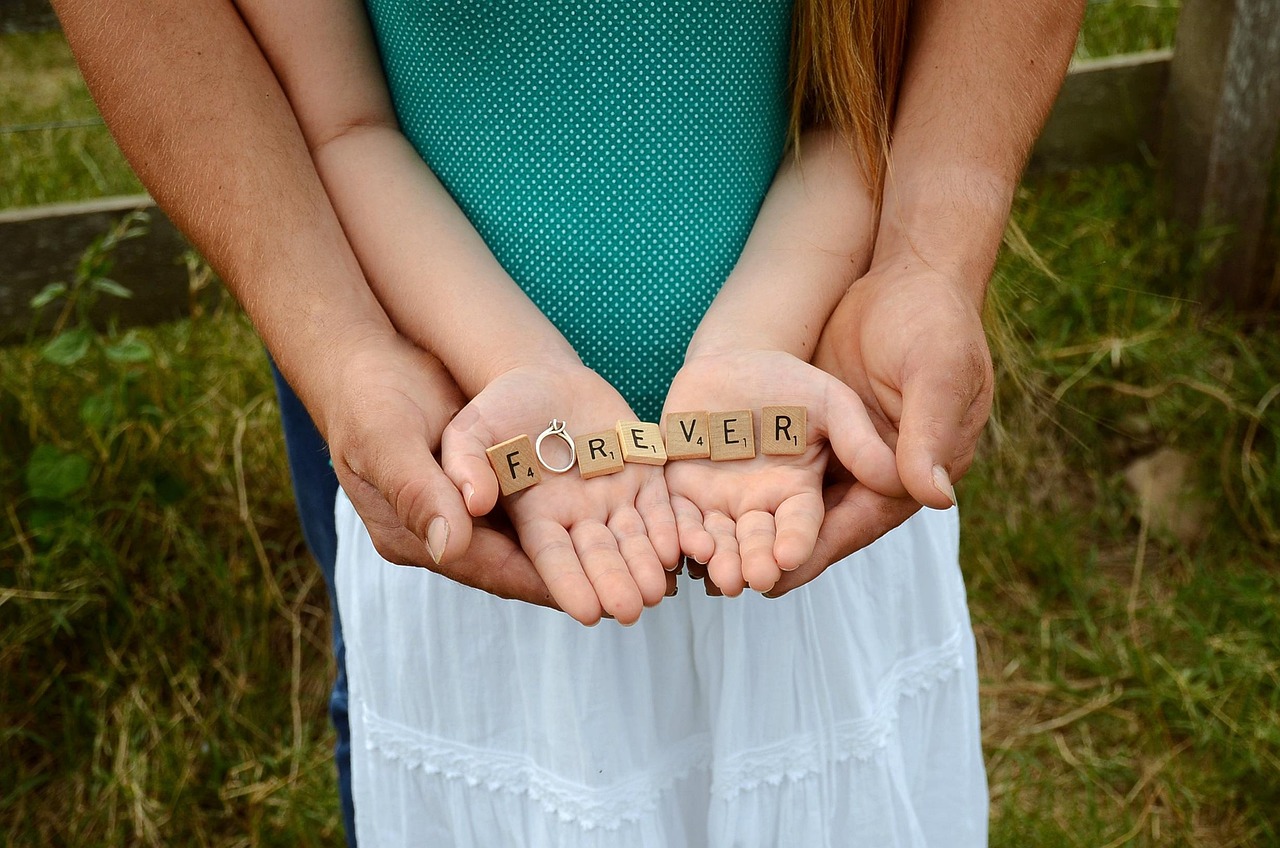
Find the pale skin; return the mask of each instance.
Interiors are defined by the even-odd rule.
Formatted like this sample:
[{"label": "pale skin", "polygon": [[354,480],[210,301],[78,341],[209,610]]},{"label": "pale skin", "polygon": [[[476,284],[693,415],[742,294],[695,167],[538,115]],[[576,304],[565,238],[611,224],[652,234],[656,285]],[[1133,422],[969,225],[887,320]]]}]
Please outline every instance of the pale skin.
[{"label": "pale skin", "polygon": [[[542,578],[503,535],[472,534],[465,503],[430,456],[440,418],[458,389],[404,341],[444,351],[451,338],[423,339],[391,320],[397,313],[350,245],[360,240],[334,211],[341,188],[319,178],[325,153],[377,126],[361,104],[305,83],[310,77],[261,52],[273,42],[272,28],[245,9],[253,35],[228,2],[89,3],[61,0],[56,5],[90,85],[123,148],[150,190],[201,248],[243,302],[282,367],[330,441],[338,471],[381,552],[394,561],[424,565],[499,594],[549,603]],[[868,275],[838,306],[817,349],[817,362],[857,390],[884,435],[897,438],[899,474],[911,498],[892,499],[859,485],[826,488],[829,509],[812,556],[772,587],[774,595],[810,580],[836,559],[895,525],[922,503],[940,508],[952,502],[935,475],[939,466],[954,480],[966,469],[990,399],[990,367],[977,314],[1018,171],[1061,77],[1083,3],[982,0],[963,5],[928,0],[915,5],[911,51],[891,159],[894,166]],[[311,99],[337,99],[332,124],[305,137],[299,128],[309,91]],[[449,363],[466,396],[493,376]],[[876,328],[911,325],[912,333],[891,336],[869,357]],[[381,424],[390,409],[419,437],[411,440]],[[432,551],[430,529],[440,516],[449,530]],[[567,352],[553,344],[537,353],[569,362]],[[891,296],[904,284],[923,295],[913,299]],[[337,51],[324,59],[340,68],[348,55]],[[862,272],[852,258],[845,283]]]},{"label": "pale skin", "polygon": [[[327,190],[372,289],[398,329],[441,360],[473,399],[444,431],[444,467],[475,517],[487,513],[497,501],[497,483],[484,455],[485,448],[521,433],[536,434],[553,418],[568,419],[579,432],[597,431],[636,417],[612,386],[580,363],[572,348],[503,270],[397,126],[362,6],[345,0],[309,4],[304,11],[242,0],[240,7],[288,94]],[[740,261],[699,329],[702,351],[785,351],[793,356],[752,358],[751,379],[786,385],[799,373],[797,402],[813,403],[811,421],[816,434],[826,434],[827,397],[839,395],[835,409],[856,423],[836,429],[856,475],[888,494],[902,494],[889,450],[880,441],[854,392],[818,385],[817,371],[801,368],[849,278],[825,273],[821,287],[806,279],[813,266],[843,265],[849,242],[869,243],[870,203],[810,203],[806,228],[795,217],[809,199],[798,167],[782,168]],[[577,620],[592,625],[603,613],[629,624],[665,594],[664,570],[675,569],[682,541],[701,551],[706,535],[679,539],[663,473],[655,467],[629,464],[622,473],[586,482],[573,474],[556,476],[505,503],[520,540],[557,604]],[[825,459],[818,438],[807,462],[806,499],[778,488],[789,480],[758,464],[734,473],[764,494],[744,516],[758,538],[757,517],[765,510],[783,538],[794,540],[785,565],[795,568],[809,554],[821,523],[820,483]],[[733,561],[724,532],[739,513],[719,499],[720,485],[699,493],[686,489],[679,500],[691,533],[694,509],[715,514],[712,535],[726,552],[711,561],[728,586]],[[830,161],[849,154],[830,139],[815,133],[802,148],[810,179],[844,176]],[[712,409],[743,401],[728,386],[703,382],[701,402]],[[781,567],[772,556],[747,558],[776,576],[756,578],[757,588],[771,588]],[[682,373],[686,386],[710,359],[693,356]],[[776,285],[791,292],[785,313],[776,307]],[[706,484],[691,467],[678,474],[698,488]],[[854,181],[833,198],[855,196],[862,183]],[[467,528],[449,523],[449,537],[466,536]]]},{"label": "pale skin", "polygon": [[708,565],[709,580],[723,593],[734,597],[747,586],[759,592],[771,591],[785,571],[793,571],[811,558],[824,517],[823,478],[833,450],[841,465],[879,494],[904,496],[892,453],[876,433],[858,395],[825,372],[808,365],[829,315],[852,281],[855,268],[867,262],[873,237],[874,201],[851,152],[833,132],[810,132],[801,139],[799,160],[788,155],[780,167],[737,264],[697,330],[668,395],[665,411],[759,408],[771,402],[807,406],[810,442],[805,454],[793,457],[758,456],[750,461],[683,460],[667,465],[667,479],[685,553]]}]

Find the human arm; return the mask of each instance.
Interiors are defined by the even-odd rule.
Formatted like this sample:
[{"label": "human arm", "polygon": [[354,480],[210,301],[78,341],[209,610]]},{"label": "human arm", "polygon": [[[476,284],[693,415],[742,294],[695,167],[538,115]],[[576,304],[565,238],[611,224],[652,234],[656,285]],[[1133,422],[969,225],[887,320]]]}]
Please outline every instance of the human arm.
[{"label": "human arm", "polygon": [[812,560],[782,578],[771,594],[780,594],[813,578],[833,562],[875,540],[924,505],[943,509],[955,503],[951,485],[967,471],[992,402],[992,369],[981,321],[984,298],[1021,170],[1064,76],[1084,8],[1082,0],[976,0],[966,3],[926,0],[914,4],[900,99],[893,132],[883,207],[870,269],[848,292],[827,323],[814,362],[857,390],[885,438],[895,445],[899,474],[912,499],[889,499],[856,484],[835,492]]},{"label": "human arm", "polygon": [[883,491],[902,495],[891,453],[876,434],[857,396],[847,386],[808,364],[823,327],[842,294],[868,262],[874,233],[874,201],[847,146],[830,131],[814,131],[801,136],[798,157],[787,156],[779,167],[737,263],[697,329],[665,403],[667,413],[708,409],[756,409],[773,402],[807,407],[810,442],[802,455],[722,462],[685,460],[668,464],[667,475],[685,552],[707,563],[711,582],[726,594],[736,595],[748,584],[758,591],[769,591],[783,573],[809,560],[823,517],[822,482],[832,446],[841,463]]},{"label": "human arm", "polygon": [[[453,198],[399,129],[363,5],[353,0],[318,0],[298,8],[257,0],[240,0],[239,5],[289,97],[319,174],[369,283],[397,328],[423,348],[439,356],[471,400],[445,438],[444,464],[474,516],[489,512],[498,498],[498,484],[484,454],[488,447],[520,434],[535,435],[553,418],[567,419],[577,433],[603,429],[635,416],[616,390],[582,363],[568,342],[507,274]],[[576,474],[552,477],[533,490],[510,497],[505,504],[523,543],[560,607],[581,621],[592,624],[604,611],[627,623],[662,597],[666,583],[662,566],[675,567],[677,548],[661,471],[630,465],[608,481],[583,482]]]},{"label": "human arm", "polygon": [[[509,537],[478,533],[466,560],[470,522],[464,504],[431,455],[434,442],[460,399],[446,372],[399,336],[370,290],[324,190],[288,101],[249,30],[229,0],[193,0],[184,3],[57,0],[55,7],[88,84],[123,151],[156,200],[204,254],[242,304],[329,443],[339,478],[368,526],[375,545],[389,560],[431,567],[451,577],[505,596],[548,604],[546,587]],[[444,542],[428,529],[442,516],[453,529]]]}]

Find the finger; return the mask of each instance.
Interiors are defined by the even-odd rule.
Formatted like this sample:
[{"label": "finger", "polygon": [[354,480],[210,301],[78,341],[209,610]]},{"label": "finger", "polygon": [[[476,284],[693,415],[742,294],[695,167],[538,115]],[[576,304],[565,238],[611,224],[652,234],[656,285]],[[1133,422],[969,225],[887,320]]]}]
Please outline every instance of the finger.
[{"label": "finger", "polygon": [[499,486],[485,451],[502,440],[494,438],[480,422],[479,416],[466,414],[466,409],[445,428],[441,441],[442,468],[463,498],[467,510],[471,516],[485,515],[495,507],[499,494]]},{"label": "finger", "polygon": [[413,534],[402,523],[394,510],[377,488],[335,461],[335,467],[344,490],[362,521],[378,554],[385,560],[393,564],[424,567],[434,570],[439,567],[429,553],[424,541]]},{"label": "finger", "polygon": [[597,521],[581,521],[568,531],[581,568],[590,582],[603,609],[623,624],[632,624],[638,619],[644,607],[643,598],[618,547],[616,538],[604,524]]},{"label": "finger", "polygon": [[568,532],[556,522],[544,519],[525,522],[517,526],[521,542],[550,593],[562,610],[581,623],[590,626],[598,622],[602,608],[595,589],[584,572]]},{"label": "finger", "polygon": [[624,509],[610,516],[608,526],[616,541],[617,547],[647,608],[661,602],[667,590],[667,572],[657,554],[646,529],[646,523],[636,510]]},{"label": "finger", "polygon": [[955,504],[953,483],[967,467],[957,463],[957,457],[971,454],[989,412],[992,377],[990,358],[985,343],[976,343],[953,352],[952,360],[932,362],[914,372],[904,381],[902,413],[897,448],[897,465],[902,480],[911,496],[924,505],[945,510]]},{"label": "finger", "polygon": [[903,522],[920,508],[920,504],[910,498],[889,498],[860,483],[855,483],[847,489],[844,495],[837,503],[829,505],[812,554],[807,561],[794,570],[785,574],[766,596],[776,598],[814,579],[834,563],[867,546]]},{"label": "finger", "polygon": [[[404,433],[373,429],[364,433],[356,443],[334,454],[334,467],[355,507],[373,536],[376,529],[380,534],[393,533],[395,523],[408,531],[424,546],[435,564],[456,560],[467,550],[471,539],[472,523],[458,490],[443,472],[431,452],[427,433],[415,438]],[[371,487],[391,511],[394,518],[382,511],[357,480]]]},{"label": "finger", "polygon": [[902,496],[907,493],[899,477],[895,455],[878,433],[860,398],[853,390],[836,380],[831,379],[825,394],[825,406],[826,428],[831,446],[838,459],[855,477],[873,489],[889,496]]},{"label": "finger", "polygon": [[348,495],[361,518],[379,555],[390,563],[428,568],[450,579],[500,597],[554,608],[558,608],[545,583],[513,536],[488,527],[476,527],[472,533],[471,542],[464,555],[435,565],[424,544],[405,528],[389,505],[372,485],[357,478],[360,486],[348,486]]},{"label": "finger", "polygon": [[820,492],[806,492],[788,498],[776,509],[774,515],[776,540],[774,546],[773,555],[781,571],[791,571],[797,568],[811,557],[823,522],[825,511]]},{"label": "finger", "polygon": [[729,516],[719,512],[709,512],[704,515],[704,525],[713,539],[715,550],[707,565],[708,581],[714,583],[722,593],[732,597],[738,596],[746,586],[742,576],[741,561],[738,549],[735,523]]},{"label": "finger", "polygon": [[446,577],[506,599],[519,600],[552,608],[560,609],[542,578],[517,542],[503,533],[487,528],[476,528],[469,548],[463,557],[440,568],[439,573]]},{"label": "finger", "polygon": [[752,510],[738,517],[736,521],[736,534],[741,562],[742,577],[753,590],[760,592],[768,592],[782,575],[773,554],[776,539],[774,515],[762,510]]},{"label": "finger", "polygon": [[703,524],[703,515],[700,509],[691,501],[679,495],[672,495],[671,502],[677,526],[680,547],[683,552],[701,565],[709,562],[715,550],[714,540]]},{"label": "finger", "polygon": [[667,490],[664,477],[660,474],[656,474],[644,484],[636,500],[636,508],[643,522],[651,547],[665,569],[673,569],[678,566],[680,555],[680,538],[676,519]]}]

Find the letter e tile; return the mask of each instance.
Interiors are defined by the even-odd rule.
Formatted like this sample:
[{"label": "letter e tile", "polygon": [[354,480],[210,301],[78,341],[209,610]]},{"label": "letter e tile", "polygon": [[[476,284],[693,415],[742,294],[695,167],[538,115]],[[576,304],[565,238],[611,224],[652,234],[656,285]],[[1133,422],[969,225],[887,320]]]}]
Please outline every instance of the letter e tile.
[{"label": "letter e tile", "polygon": [[662,466],[667,462],[668,457],[659,426],[653,423],[619,421],[616,426],[617,435],[621,446],[624,462]]},{"label": "letter e tile", "polygon": [[750,409],[725,412],[712,412],[710,416],[711,460],[716,461],[750,459],[756,456],[753,428],[753,416]]}]

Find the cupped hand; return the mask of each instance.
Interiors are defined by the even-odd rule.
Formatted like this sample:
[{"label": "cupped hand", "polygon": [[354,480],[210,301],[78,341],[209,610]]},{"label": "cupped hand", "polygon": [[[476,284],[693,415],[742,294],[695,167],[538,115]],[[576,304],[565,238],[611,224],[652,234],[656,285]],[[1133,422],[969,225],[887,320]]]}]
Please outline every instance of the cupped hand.
[{"label": "cupped hand", "polygon": [[945,510],[955,504],[953,484],[968,470],[991,407],[993,387],[992,363],[981,321],[981,288],[941,273],[913,256],[897,261],[882,261],[852,286],[826,324],[813,363],[846,383],[859,394],[882,437],[895,449],[899,476],[910,497],[896,499],[847,479],[828,489],[828,512],[812,557],[802,566],[784,576],[769,594],[780,595],[815,578],[830,564],[867,545],[907,519],[922,505]]},{"label": "cupped hand", "polygon": [[313,406],[313,414],[328,442],[337,478],[363,521],[379,554],[392,563],[424,567],[465,584],[502,597],[555,607],[551,594],[509,528],[504,530],[501,521],[473,523],[455,486],[444,474],[434,455],[444,428],[464,400],[453,380],[436,359],[400,336],[385,334],[363,338],[348,352],[333,357],[337,366],[323,383],[328,393]]},{"label": "cupped hand", "polygon": [[[659,467],[628,463],[620,473],[583,480],[576,468],[560,474],[541,468],[541,483],[507,497],[504,503],[522,544],[559,607],[582,623],[592,625],[605,613],[625,624],[636,622],[644,607],[659,603],[668,588],[666,570],[676,568],[679,552],[675,524],[662,471]],[[444,469],[463,495],[472,516],[485,515],[497,503],[500,487],[485,452],[487,448],[522,434],[533,440],[555,419],[566,422],[569,435],[582,435],[613,429],[618,421],[635,421],[631,408],[608,382],[583,365],[519,366],[495,378],[452,419],[443,436]],[[552,438],[545,450],[553,451],[559,440]]]},{"label": "cupped hand", "polygon": [[840,381],[789,354],[776,351],[744,351],[691,357],[674,378],[663,413],[752,409],[757,433],[760,427],[760,409],[766,405],[798,405],[807,407],[808,443],[803,455],[764,456],[757,438],[755,459],[722,461],[691,459],[669,461],[665,474],[684,553],[707,565],[707,574],[722,593],[736,597],[746,585],[760,592],[769,592],[784,574],[810,560],[824,517],[822,483],[832,450],[841,464],[872,489],[902,495],[892,452],[877,434],[857,395]]}]

